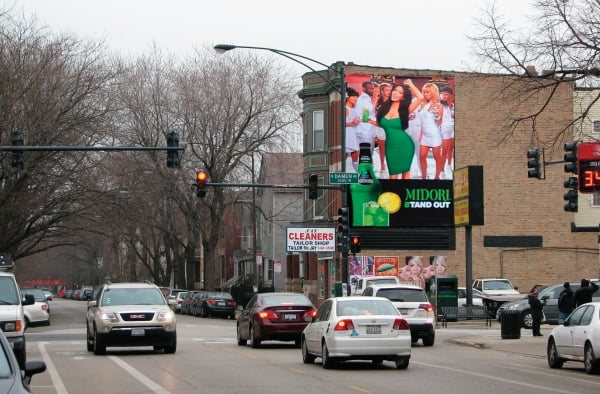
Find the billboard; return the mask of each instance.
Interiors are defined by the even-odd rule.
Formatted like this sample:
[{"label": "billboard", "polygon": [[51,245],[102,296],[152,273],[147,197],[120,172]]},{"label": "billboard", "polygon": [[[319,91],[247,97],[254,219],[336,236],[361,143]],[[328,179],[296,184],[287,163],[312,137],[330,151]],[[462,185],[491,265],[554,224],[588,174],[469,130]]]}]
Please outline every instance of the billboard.
[{"label": "billboard", "polygon": [[286,228],[286,252],[335,252],[336,246],[335,228],[317,227],[296,227],[290,226]]},{"label": "billboard", "polygon": [[392,75],[348,74],[346,78],[347,87],[346,91],[345,165],[346,171],[358,173],[358,183],[349,184],[349,195],[352,227],[373,227],[450,226],[454,225],[452,189],[454,165],[454,79],[430,76],[409,77]]}]

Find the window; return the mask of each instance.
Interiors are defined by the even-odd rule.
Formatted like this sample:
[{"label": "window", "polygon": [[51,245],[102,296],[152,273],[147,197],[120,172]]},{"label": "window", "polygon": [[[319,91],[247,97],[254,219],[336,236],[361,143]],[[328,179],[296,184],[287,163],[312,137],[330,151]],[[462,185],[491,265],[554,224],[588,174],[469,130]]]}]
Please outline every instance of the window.
[{"label": "window", "polygon": [[592,132],[600,134],[600,119],[595,119],[593,120],[592,121]]},{"label": "window", "polygon": [[313,151],[320,151],[325,149],[324,141],[324,137],[325,133],[324,128],[324,110],[313,111]]},{"label": "window", "polygon": [[594,207],[600,207],[600,193],[593,193],[591,196],[591,206]]},{"label": "window", "polygon": [[[317,193],[317,199],[313,201],[312,208],[313,206],[313,219],[319,219],[324,217],[325,208],[324,191],[323,189],[319,189]],[[324,183],[324,178],[320,176],[318,183],[323,186]]]}]

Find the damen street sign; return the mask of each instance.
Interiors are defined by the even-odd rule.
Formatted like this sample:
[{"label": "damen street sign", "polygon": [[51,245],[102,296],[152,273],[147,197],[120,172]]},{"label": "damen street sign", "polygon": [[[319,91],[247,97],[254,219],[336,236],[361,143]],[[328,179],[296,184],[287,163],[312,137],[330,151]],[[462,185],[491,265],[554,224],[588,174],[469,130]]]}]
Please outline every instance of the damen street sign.
[{"label": "damen street sign", "polygon": [[332,184],[343,184],[358,183],[358,173],[338,172],[332,172],[331,174],[330,172],[329,183]]}]

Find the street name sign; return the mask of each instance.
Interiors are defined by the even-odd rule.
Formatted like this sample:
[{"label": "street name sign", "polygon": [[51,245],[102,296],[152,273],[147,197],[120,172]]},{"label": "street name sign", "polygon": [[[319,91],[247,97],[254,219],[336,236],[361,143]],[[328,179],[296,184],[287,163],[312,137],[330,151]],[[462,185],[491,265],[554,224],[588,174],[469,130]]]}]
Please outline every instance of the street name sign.
[{"label": "street name sign", "polygon": [[329,183],[332,184],[345,184],[358,183],[358,173],[338,172],[333,172],[329,174]]}]

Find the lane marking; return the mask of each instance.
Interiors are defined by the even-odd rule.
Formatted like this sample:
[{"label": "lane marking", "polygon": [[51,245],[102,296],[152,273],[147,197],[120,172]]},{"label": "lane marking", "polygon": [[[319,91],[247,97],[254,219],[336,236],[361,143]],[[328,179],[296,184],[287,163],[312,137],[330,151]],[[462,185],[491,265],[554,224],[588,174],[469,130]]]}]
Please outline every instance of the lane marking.
[{"label": "lane marking", "polygon": [[371,391],[355,386],[348,386],[348,388],[364,393],[371,393]]},{"label": "lane marking", "polygon": [[573,391],[568,391],[555,389],[551,387],[538,385],[522,382],[517,381],[513,379],[508,379],[497,377],[497,376],[480,373],[477,373],[460,369],[433,364],[425,363],[421,362],[411,361],[411,363],[431,368],[436,368],[449,371],[473,376],[497,381],[505,383],[509,383],[515,385],[531,388],[542,391],[569,394]]},{"label": "lane marking", "polygon": [[106,356],[139,381],[155,393],[160,394],[169,394],[170,392],[162,387],[152,380],[148,378],[143,374],[136,369],[125,362],[116,356]]},{"label": "lane marking", "polygon": [[54,386],[55,386],[57,394],[69,394],[64,384],[45,347],[48,342],[38,342],[38,347],[44,361],[46,365],[46,369],[49,373]]}]

